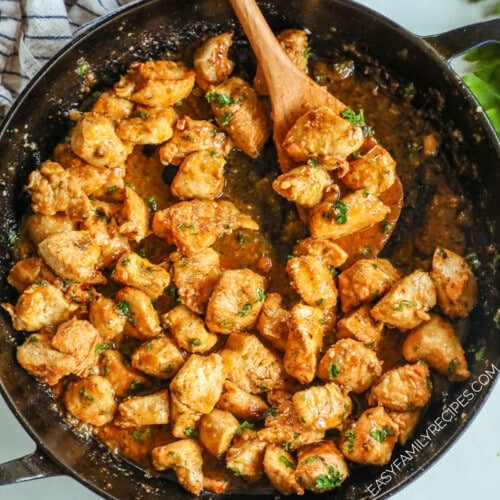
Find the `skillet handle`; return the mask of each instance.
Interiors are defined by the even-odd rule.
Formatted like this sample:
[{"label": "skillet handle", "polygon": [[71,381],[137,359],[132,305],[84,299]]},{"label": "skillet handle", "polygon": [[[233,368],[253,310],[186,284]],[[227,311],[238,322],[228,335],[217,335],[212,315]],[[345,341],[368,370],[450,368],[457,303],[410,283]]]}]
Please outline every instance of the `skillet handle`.
[{"label": "skillet handle", "polygon": [[0,485],[5,485],[60,475],[64,475],[38,447],[33,453],[7,462],[0,465]]},{"label": "skillet handle", "polygon": [[421,37],[429,45],[442,57],[447,60],[460,55],[470,49],[488,42],[498,42],[500,37],[500,18],[496,18],[491,20],[461,27],[439,34]]}]

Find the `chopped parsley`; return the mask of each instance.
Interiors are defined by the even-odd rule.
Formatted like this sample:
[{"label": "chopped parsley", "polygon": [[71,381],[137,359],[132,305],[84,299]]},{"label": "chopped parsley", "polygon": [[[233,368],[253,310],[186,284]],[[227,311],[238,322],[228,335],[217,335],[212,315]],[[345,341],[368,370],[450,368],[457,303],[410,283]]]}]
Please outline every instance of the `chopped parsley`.
[{"label": "chopped parsley", "polygon": [[380,429],[376,428],[372,428],[371,433],[370,431],[371,436],[379,442],[382,442],[386,440],[388,436],[390,436],[395,435],[395,431],[392,426],[386,425]]},{"label": "chopped parsley", "polygon": [[349,206],[340,200],[336,200],[333,204],[333,208],[335,213],[336,218],[336,222],[339,224],[345,224],[347,221],[347,214],[349,207]]},{"label": "chopped parsley", "polygon": [[280,455],[279,459],[281,463],[283,463],[286,467],[291,468],[295,468],[293,462],[290,461],[286,456],[282,455]]},{"label": "chopped parsley", "polygon": [[307,163],[307,165],[313,168],[318,168],[318,160],[315,158],[310,158]]},{"label": "chopped parsley", "polygon": [[393,230],[393,226],[389,221],[385,220],[384,220],[380,222],[380,225],[382,233],[388,233],[392,231]]},{"label": "chopped parsley", "polygon": [[329,466],[328,470],[328,474],[322,474],[318,475],[315,485],[315,490],[325,490],[341,486],[342,480],[342,476],[333,466]]},{"label": "chopped parsley", "polygon": [[226,111],[221,114],[221,115],[217,120],[218,124],[222,126],[224,126],[228,125],[233,115],[231,112]]},{"label": "chopped parsley", "polygon": [[456,372],[457,366],[457,361],[455,357],[454,359],[450,360],[450,361],[448,365],[448,374],[452,375]]},{"label": "chopped parsley", "polygon": [[209,90],[205,95],[206,100],[210,103],[215,103],[216,107],[221,108],[225,106],[229,106],[231,105],[238,104],[242,101],[238,99],[235,100],[228,95],[224,93],[220,93],[214,90]]},{"label": "chopped parsley", "polygon": [[198,434],[197,430],[191,427],[186,427],[184,431],[184,434],[188,437],[195,438],[199,435]]},{"label": "chopped parsley", "polygon": [[328,367],[328,378],[330,379],[334,378],[338,376],[340,372],[340,369],[334,364],[329,364]]},{"label": "chopped parsley", "polygon": [[202,344],[202,343],[201,339],[197,338],[190,338],[188,341],[189,345],[195,347],[201,346]]},{"label": "chopped parsley", "polygon": [[81,398],[86,400],[89,401],[93,401],[94,399],[94,398],[91,394],[87,393],[83,387],[82,387],[79,392]]},{"label": "chopped parsley", "polygon": [[256,294],[256,298],[257,302],[264,302],[265,300],[265,295],[264,291],[260,288],[257,288]]},{"label": "chopped parsley", "polygon": [[127,319],[131,325],[135,326],[135,320],[132,313],[129,303],[126,301],[122,300],[117,303],[117,306],[120,311]]},{"label": "chopped parsley", "polygon": [[351,430],[347,430],[346,432],[345,430],[344,436],[346,440],[346,449],[349,453],[353,452],[354,448],[354,441],[356,436],[355,432]]},{"label": "chopped parsley", "polygon": [[365,137],[372,136],[374,133],[372,128],[367,126],[365,121],[364,112],[362,108],[358,114],[351,108],[345,108],[340,114],[340,116],[348,121],[355,127],[359,127],[363,129],[363,134]]},{"label": "chopped parsley", "polygon": [[247,303],[242,306],[242,307],[237,313],[237,314],[239,317],[243,317],[247,316],[248,313],[251,309],[252,311],[252,304],[248,303]]},{"label": "chopped parsley", "polygon": [[475,354],[475,359],[476,361],[480,361],[483,359],[486,347],[487,346],[482,346]]},{"label": "chopped parsley", "polygon": [[80,59],[78,62],[79,65],[75,71],[79,76],[83,76],[87,75],[90,71],[90,65],[86,60]]},{"label": "chopped parsley", "polygon": [[236,430],[236,435],[241,435],[244,430],[247,429],[253,429],[254,425],[254,424],[245,420],[240,424]]},{"label": "chopped parsley", "polygon": [[32,344],[37,343],[39,342],[39,338],[35,335],[32,335],[29,339],[29,343]]},{"label": "chopped parsley", "polygon": [[403,300],[397,303],[393,303],[391,306],[391,308],[395,310],[402,311],[404,307],[413,307],[417,306],[416,302],[407,300]]}]

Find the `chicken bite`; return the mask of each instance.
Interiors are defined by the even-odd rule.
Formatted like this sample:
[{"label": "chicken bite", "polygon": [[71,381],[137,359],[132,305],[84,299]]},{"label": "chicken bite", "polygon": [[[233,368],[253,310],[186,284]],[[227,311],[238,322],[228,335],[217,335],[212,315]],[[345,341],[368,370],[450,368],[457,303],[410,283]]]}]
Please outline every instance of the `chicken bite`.
[{"label": "chicken bite", "polygon": [[281,304],[283,299],[279,293],[267,293],[256,325],[256,328],[261,336],[273,346],[280,351],[285,351],[288,337],[288,326],[290,314]]},{"label": "chicken bite", "polygon": [[161,425],[168,424],[170,419],[169,398],[168,390],[165,389],[151,394],[135,396],[132,396],[120,402],[117,408],[117,415],[114,420],[114,425],[123,428],[136,427],[152,425]]},{"label": "chicken bite", "polygon": [[226,467],[237,476],[251,482],[256,481],[263,475],[263,463],[265,451],[267,443],[259,439],[257,432],[252,430],[244,430],[231,447],[227,450],[225,458],[226,462]]},{"label": "chicken bite", "polygon": [[45,265],[43,259],[36,257],[30,257],[17,261],[11,268],[7,277],[7,282],[20,293],[22,292],[35,283],[42,284],[46,281],[53,284],[57,284],[59,280],[49,267]]},{"label": "chicken bite", "polygon": [[119,335],[124,329],[127,318],[122,313],[115,302],[108,297],[102,295],[89,304],[89,320],[98,331],[104,340],[111,340]]},{"label": "chicken bite", "polygon": [[238,419],[245,421],[252,421],[260,419],[265,415],[270,406],[259,396],[245,391],[241,389],[234,383],[226,379],[223,386],[223,390],[220,398],[217,403],[217,407],[230,413]]},{"label": "chicken bite", "polygon": [[309,255],[320,259],[329,269],[342,267],[341,266],[347,261],[348,255],[341,247],[331,240],[327,238],[315,238],[309,237],[299,241],[294,247],[293,254],[295,256]]},{"label": "chicken bite", "polygon": [[117,96],[115,90],[110,90],[101,93],[92,107],[93,112],[105,115],[114,120],[120,120],[131,116],[134,108],[134,103],[128,99]]},{"label": "chicken bite", "polygon": [[215,457],[220,457],[228,450],[235,435],[240,427],[238,420],[229,412],[214,408],[210,413],[202,416],[199,422],[198,428],[200,443]]},{"label": "chicken bite", "polygon": [[371,304],[363,304],[342,317],[337,324],[337,339],[351,338],[362,343],[366,347],[375,350],[382,339],[384,324],[373,319],[370,313]]},{"label": "chicken bite", "polygon": [[118,219],[119,224],[119,232],[135,243],[140,241],[150,234],[150,218],[151,212],[145,201],[131,188],[126,186],[124,202],[120,211]]},{"label": "chicken bite", "polygon": [[36,245],[37,245],[47,237],[52,234],[76,230],[78,225],[76,220],[63,213],[59,213],[51,215],[38,213],[27,216],[25,224],[28,235],[31,241]]},{"label": "chicken bite", "polygon": [[295,476],[296,461],[292,454],[276,444],[268,444],[266,447],[263,462],[264,472],[275,489],[284,495],[296,494],[301,495],[304,493],[304,489],[299,485]]}]

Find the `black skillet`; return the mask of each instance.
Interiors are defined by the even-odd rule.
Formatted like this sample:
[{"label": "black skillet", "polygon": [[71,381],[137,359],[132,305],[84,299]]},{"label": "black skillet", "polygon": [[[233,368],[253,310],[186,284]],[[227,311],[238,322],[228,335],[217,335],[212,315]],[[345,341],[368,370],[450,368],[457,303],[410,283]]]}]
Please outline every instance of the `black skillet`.
[{"label": "black skillet", "polygon": [[[478,104],[449,66],[449,58],[481,42],[498,39],[500,24],[498,20],[471,26],[433,37],[419,38],[370,10],[345,0],[279,0],[272,2],[259,2],[274,31],[292,27],[310,29],[313,52],[325,56],[344,43],[353,43],[362,57],[376,59],[392,73],[413,82],[423,97],[419,105],[431,107],[430,117],[441,126],[445,151],[452,165],[457,164],[456,178],[474,206],[474,221],[470,237],[479,262],[480,291],[478,305],[470,320],[466,352],[472,375],[467,382],[455,385],[430,407],[407,447],[397,449],[384,477],[380,468],[357,468],[338,492],[324,493],[323,498],[370,498],[393,493],[425,469],[450,446],[480,409],[492,386],[500,365],[499,332],[495,319],[499,306],[499,280],[495,273],[494,252],[499,243],[498,220],[500,196],[499,140]],[[14,294],[5,281],[11,263],[10,238],[15,232],[28,203],[23,190],[28,175],[65,135],[68,125],[66,112],[82,103],[89,95],[76,71],[82,58],[88,62],[98,78],[92,91],[110,85],[132,60],[175,54],[204,35],[229,30],[235,31],[239,45],[244,39],[226,0],[177,1],[173,0],[154,0],[131,5],[97,22],[46,65],[19,98],[3,123],[0,132],[0,249],[0,301],[14,301]],[[0,466],[0,484],[67,473],[103,497],[124,499],[157,498],[182,499],[190,496],[170,479],[158,476],[146,477],[144,471],[109,451],[93,439],[86,439],[75,431],[53,408],[50,394],[15,362],[15,347],[23,336],[12,330],[9,318],[3,312],[0,316],[0,382],[3,396],[18,419],[37,443],[35,453]],[[471,391],[475,395],[458,411],[451,409]],[[483,356],[478,362],[473,354],[484,347]],[[430,428],[435,431],[427,443]],[[271,493],[259,490],[251,495]]]}]

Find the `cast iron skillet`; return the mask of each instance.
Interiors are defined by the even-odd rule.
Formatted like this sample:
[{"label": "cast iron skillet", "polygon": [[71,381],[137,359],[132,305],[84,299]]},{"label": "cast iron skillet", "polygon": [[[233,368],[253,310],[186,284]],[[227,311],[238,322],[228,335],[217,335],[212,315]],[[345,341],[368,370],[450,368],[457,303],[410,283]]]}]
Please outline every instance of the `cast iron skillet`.
[{"label": "cast iron skillet", "polygon": [[[277,0],[273,2],[259,2],[274,31],[290,27],[309,28],[313,52],[327,57],[331,48],[346,42],[355,44],[360,53],[377,59],[392,72],[414,82],[417,88],[433,102],[433,120],[440,123],[445,137],[443,143],[452,164],[467,164],[456,172],[458,181],[474,205],[474,222],[471,234],[471,242],[479,261],[480,291],[478,305],[471,318],[465,352],[472,375],[468,381],[455,385],[430,407],[407,447],[396,449],[391,463],[383,469],[365,467],[356,469],[338,492],[330,492],[322,497],[359,499],[390,494],[428,467],[457,437],[478,411],[492,386],[500,365],[499,335],[493,318],[499,308],[498,279],[494,272],[494,249],[498,247],[498,216],[500,208],[499,140],[475,100],[449,66],[447,58],[483,41],[494,39],[500,30],[498,20],[453,31],[443,35],[421,39],[368,9],[344,0]],[[239,44],[244,39],[227,2],[223,0],[153,0],[131,5],[101,20],[55,57],[33,80],[14,105],[0,131],[0,181],[2,196],[0,202],[1,231],[0,236],[0,302],[15,300],[13,291],[5,282],[11,262],[9,237],[16,232],[27,202],[23,189],[28,175],[64,136],[68,126],[65,111],[79,105],[88,95],[76,70],[80,57],[89,62],[99,82],[91,91],[110,85],[132,60],[176,54],[179,49],[207,34],[234,29]],[[3,465],[0,469],[0,482],[7,483],[58,474],[69,474],[102,496],[112,498],[184,499],[190,496],[169,478],[155,476],[146,479],[143,471],[112,453],[93,439],[86,439],[73,430],[52,407],[50,394],[15,362],[15,347],[23,336],[12,330],[9,317],[2,312],[0,319],[0,380],[2,392],[11,409],[37,443],[37,450],[32,454]],[[478,362],[473,354],[484,347],[484,357]]]}]

